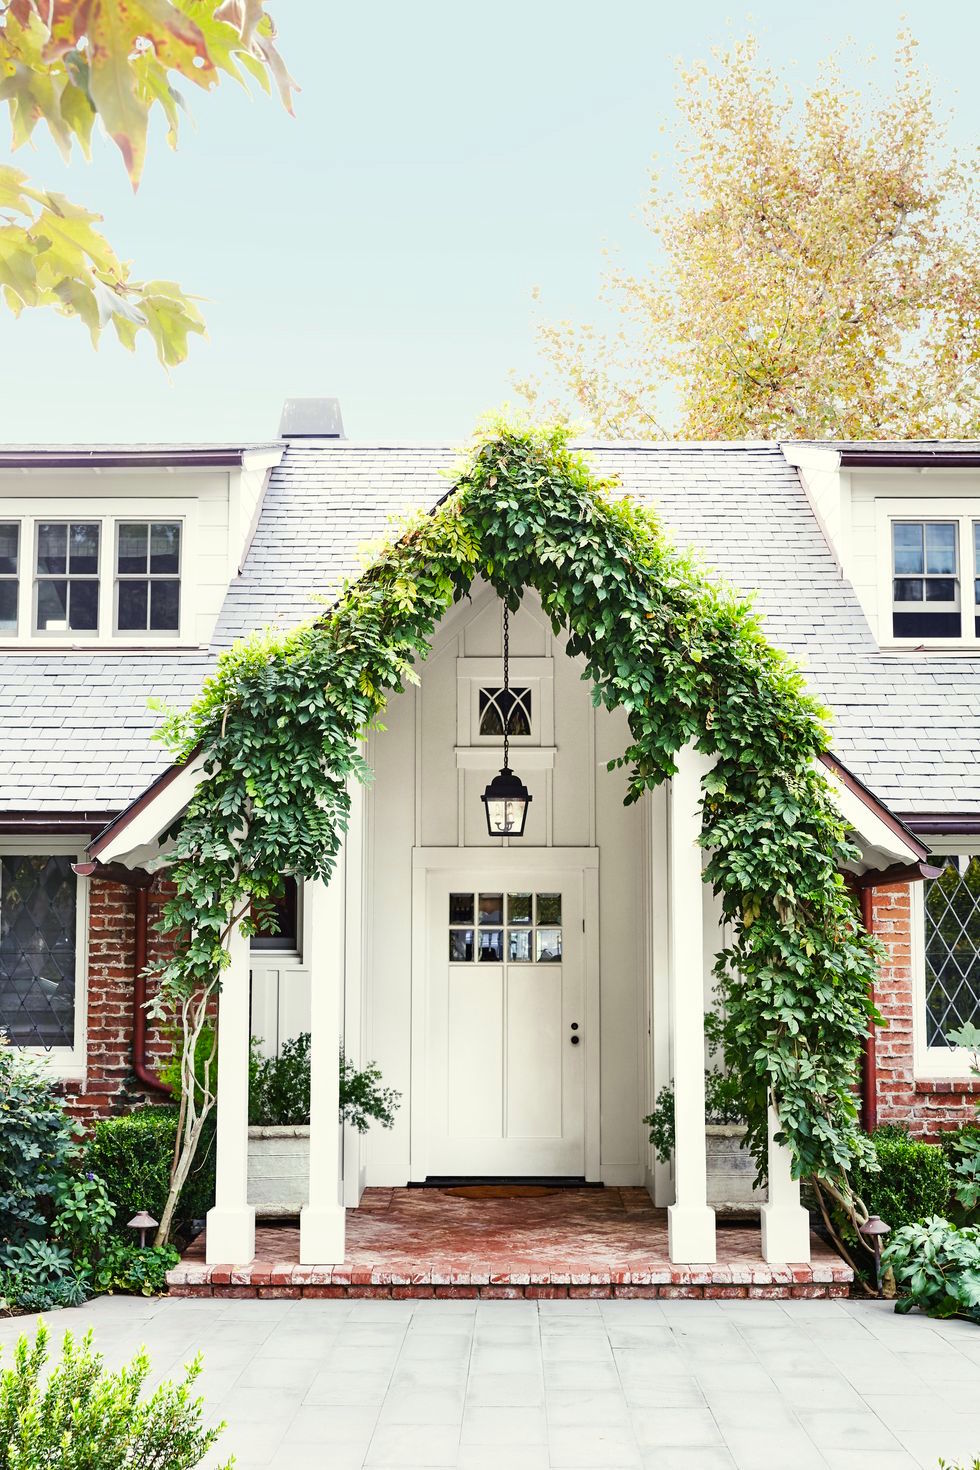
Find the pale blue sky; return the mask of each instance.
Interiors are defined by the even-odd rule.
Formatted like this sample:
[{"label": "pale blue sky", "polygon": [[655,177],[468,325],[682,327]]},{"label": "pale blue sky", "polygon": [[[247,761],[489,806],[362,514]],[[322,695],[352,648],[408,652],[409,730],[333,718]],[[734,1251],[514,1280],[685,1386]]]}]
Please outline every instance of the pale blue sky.
[{"label": "pale blue sky", "polygon": [[885,77],[901,17],[907,17],[941,98],[955,108],[954,140],[969,151],[980,141],[980,97],[975,82],[980,10],[971,0],[822,0],[819,5],[760,0],[749,9],[715,0],[564,0],[500,0],[482,7],[437,0],[341,5],[325,0],[270,0],[290,67],[302,89],[293,120],[273,101],[224,84],[216,95],[191,97],[193,120],[174,155],[157,136],[140,192],[133,197],[114,149],[98,142],[91,167],[78,158],[68,170],[46,143],[13,159],[38,179],[103,212],[111,240],[143,276],[168,276],[207,299],[209,341],[192,343],[190,361],[167,377],[145,345],[134,359],[107,336],[96,354],[80,324],[35,311],[16,322],[0,307],[0,441],[258,438],[274,434],[286,395],[338,395],[352,439],[463,440],[481,414],[511,395],[507,374],[533,362],[531,289],[538,284],[551,315],[590,316],[604,241],[621,247],[625,261],[641,266],[649,252],[635,215],[653,152],[668,180],[675,62],[702,57],[712,45],[755,30],[767,57],[795,65],[802,86],[812,80],[816,60],[851,35],[857,44],[850,76],[863,74],[862,57],[875,47]]}]

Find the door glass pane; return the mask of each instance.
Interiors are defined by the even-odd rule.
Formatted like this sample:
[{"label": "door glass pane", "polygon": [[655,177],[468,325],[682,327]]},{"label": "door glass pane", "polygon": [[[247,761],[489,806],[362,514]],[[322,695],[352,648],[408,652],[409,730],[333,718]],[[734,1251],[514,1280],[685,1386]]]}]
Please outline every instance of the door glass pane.
[{"label": "door glass pane", "polygon": [[538,925],[561,924],[562,920],[561,909],[561,893],[538,893],[536,897]]},{"label": "door glass pane", "polygon": [[926,527],[926,571],[935,574],[953,574],[956,570],[956,527],[951,523],[929,523]]},{"label": "door glass pane", "polygon": [[144,523],[121,523],[118,532],[118,573],[123,574],[145,573],[147,569],[148,539],[148,526]]},{"label": "door glass pane", "polygon": [[83,574],[94,574],[98,572],[98,558],[99,526],[95,524],[73,524],[70,528],[69,553],[69,572],[76,575]]},{"label": "door glass pane", "polygon": [[470,929],[449,930],[449,958],[451,962],[472,961],[474,952],[474,931]]},{"label": "door glass pane", "polygon": [[18,570],[19,534],[19,525],[15,523],[1,523],[0,528],[0,575],[16,575]]},{"label": "door glass pane", "polygon": [[509,925],[530,925],[532,921],[532,895],[528,893],[510,893],[507,899],[507,916]]},{"label": "door glass pane", "polygon": [[38,527],[38,543],[37,566],[38,574],[64,574],[67,569],[67,525],[40,523]]},{"label": "door glass pane", "polygon": [[44,580],[37,583],[37,626],[39,630],[63,631],[67,626],[67,580]]},{"label": "door glass pane", "polygon": [[532,957],[531,948],[531,941],[532,935],[530,929],[513,929],[508,932],[508,958],[510,962],[521,963],[530,962]]},{"label": "door glass pane", "polygon": [[503,931],[499,929],[480,930],[479,945],[479,957],[480,961],[503,962]]},{"label": "door glass pane", "polygon": [[143,581],[121,581],[118,585],[118,627],[120,631],[136,630],[145,631],[147,624],[147,583]]},{"label": "door glass pane", "polygon": [[166,579],[152,582],[150,586],[150,630],[155,631],[177,631],[179,624],[179,581]]},{"label": "door glass pane", "polygon": [[538,962],[560,962],[562,957],[562,930],[550,928],[544,929],[539,928],[536,932],[536,957]]},{"label": "door glass pane", "polygon": [[495,894],[481,894],[479,900],[479,924],[484,925],[499,925],[503,923],[503,895],[499,893]]},{"label": "door glass pane", "polygon": [[150,545],[150,572],[155,573],[178,573],[179,566],[180,523],[154,523],[151,528]]},{"label": "door glass pane", "polygon": [[17,618],[18,584],[16,580],[0,580],[0,632],[7,633],[17,633]]},{"label": "door glass pane", "polygon": [[449,923],[454,924],[472,924],[474,920],[474,895],[470,893],[451,893],[449,899]]},{"label": "door glass pane", "polygon": [[69,626],[71,630],[87,631],[96,630],[98,623],[98,582],[94,580],[72,581],[69,585]]}]

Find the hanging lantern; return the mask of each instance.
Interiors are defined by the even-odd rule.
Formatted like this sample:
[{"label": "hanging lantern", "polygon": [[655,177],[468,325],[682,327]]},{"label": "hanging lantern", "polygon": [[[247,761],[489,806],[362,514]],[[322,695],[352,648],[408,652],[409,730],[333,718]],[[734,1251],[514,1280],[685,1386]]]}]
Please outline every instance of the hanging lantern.
[{"label": "hanging lantern", "polygon": [[481,798],[485,806],[488,830],[490,837],[521,837],[524,833],[528,807],[532,797],[520,779],[509,767],[509,733],[510,703],[505,696],[509,693],[509,611],[505,602],[503,616],[503,653],[504,697],[503,702],[504,760],[502,769],[489,783]]}]

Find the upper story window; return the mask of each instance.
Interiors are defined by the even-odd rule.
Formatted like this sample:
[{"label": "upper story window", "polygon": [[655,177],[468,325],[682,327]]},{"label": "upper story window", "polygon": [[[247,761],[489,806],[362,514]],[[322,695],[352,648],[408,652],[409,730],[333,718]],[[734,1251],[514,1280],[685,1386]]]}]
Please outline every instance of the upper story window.
[{"label": "upper story window", "polygon": [[179,627],[181,526],[176,522],[118,522],[117,528],[116,575],[116,629],[120,632],[134,631],[151,632],[177,631]]},{"label": "upper story window", "polygon": [[16,633],[18,625],[19,572],[20,546],[20,527],[18,522],[0,522],[0,633]]},{"label": "upper story window", "polygon": [[101,526],[98,522],[42,522],[36,528],[35,631],[39,633],[93,632],[98,630],[100,543]]},{"label": "upper story window", "polygon": [[920,516],[890,515],[888,520],[890,551],[886,633],[897,642],[975,643],[980,637],[980,519],[956,512],[948,515]]}]

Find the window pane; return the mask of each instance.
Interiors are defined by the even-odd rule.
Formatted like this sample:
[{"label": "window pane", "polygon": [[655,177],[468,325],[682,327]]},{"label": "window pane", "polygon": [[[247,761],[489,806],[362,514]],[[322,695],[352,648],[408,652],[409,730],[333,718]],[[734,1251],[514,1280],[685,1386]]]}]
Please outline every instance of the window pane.
[{"label": "window pane", "polygon": [[95,524],[73,524],[70,528],[69,551],[69,564],[68,569],[71,574],[94,574],[98,572],[99,525]]},{"label": "window pane", "polygon": [[553,924],[560,925],[562,921],[561,908],[561,893],[540,893],[536,895],[537,907],[537,921],[538,925],[547,924]]},{"label": "window pane", "polygon": [[956,598],[956,584],[955,579],[935,578],[928,578],[925,583],[926,601],[954,602]]},{"label": "window pane", "polygon": [[481,894],[479,900],[479,924],[498,925],[503,923],[503,894]]},{"label": "window pane", "polygon": [[147,581],[119,581],[118,588],[118,630],[123,631],[145,631],[147,626],[148,590]]},{"label": "window pane", "polygon": [[513,925],[530,925],[532,921],[532,895],[528,893],[508,894],[507,904],[508,924]]},{"label": "window pane", "polygon": [[17,633],[17,618],[18,584],[16,580],[0,580],[0,633]]},{"label": "window pane", "polygon": [[178,573],[179,567],[180,523],[154,523],[151,528],[150,549],[150,573]]},{"label": "window pane", "polygon": [[920,573],[924,570],[923,557],[923,524],[896,522],[893,526],[894,574]]},{"label": "window pane", "polygon": [[947,1033],[968,1022],[980,1023],[980,856],[960,857],[945,857],[942,875],[925,883],[925,922],[927,1041],[930,1046],[945,1045]]},{"label": "window pane", "polygon": [[147,561],[149,532],[146,524],[132,523],[120,523],[118,530],[117,570],[121,574],[138,574],[147,572]]},{"label": "window pane", "polygon": [[508,931],[508,961],[522,963],[531,961],[531,941],[532,935],[530,929],[518,929]]},{"label": "window pane", "polygon": [[449,899],[449,923],[454,924],[472,924],[474,920],[474,895],[470,893],[451,893]]},{"label": "window pane", "polygon": [[38,541],[37,570],[38,574],[64,574],[67,569],[67,525],[42,523],[38,527]]},{"label": "window pane", "polygon": [[298,903],[298,881],[290,875],[283,878],[283,893],[273,901],[273,912],[268,921],[257,930],[251,941],[252,948],[285,951],[295,951],[299,949]]},{"label": "window pane", "polygon": [[474,931],[470,929],[449,930],[449,958],[451,962],[464,962],[473,960]]},{"label": "window pane", "polygon": [[529,736],[531,732],[531,690],[526,687],[506,689],[495,687],[488,687],[480,690],[479,698],[480,720],[480,734],[486,736],[503,736],[505,724],[508,733],[511,737]]},{"label": "window pane", "polygon": [[503,962],[503,931],[498,929],[492,930],[481,930],[479,937],[479,957],[480,961]]},{"label": "window pane", "polygon": [[37,583],[37,627],[39,631],[64,631],[67,627],[67,580],[42,580]]},{"label": "window pane", "polygon": [[536,934],[536,957],[539,962],[560,962],[562,957],[562,931],[558,929],[537,929]]},{"label": "window pane", "polygon": [[69,629],[77,631],[95,631],[98,626],[98,582],[94,580],[74,580],[69,583],[68,593],[69,603]]},{"label": "window pane", "polygon": [[941,574],[953,574],[956,570],[956,526],[951,523],[929,523],[926,527],[926,572]]},{"label": "window pane", "polygon": [[0,523],[0,575],[16,575],[18,571],[19,551],[19,525],[15,523]]},{"label": "window pane", "polygon": [[179,626],[179,581],[170,579],[150,582],[150,628],[154,631],[176,631]]},{"label": "window pane", "polygon": [[7,856],[0,859],[0,1028],[6,1031],[12,1044],[28,1046],[71,1046],[74,1041],[75,947],[76,880],[69,857]]},{"label": "window pane", "polygon": [[896,578],[893,585],[893,597],[895,602],[921,602],[923,598],[923,579],[901,578]]}]

